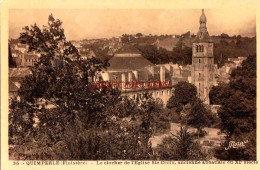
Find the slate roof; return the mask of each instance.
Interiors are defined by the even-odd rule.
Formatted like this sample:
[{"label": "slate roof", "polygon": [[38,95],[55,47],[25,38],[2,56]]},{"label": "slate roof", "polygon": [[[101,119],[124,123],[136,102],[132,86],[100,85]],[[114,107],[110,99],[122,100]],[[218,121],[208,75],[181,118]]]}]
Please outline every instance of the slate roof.
[{"label": "slate roof", "polygon": [[11,50],[12,53],[15,54],[13,53],[22,54],[22,52],[16,49]]},{"label": "slate roof", "polygon": [[24,44],[18,44],[17,47],[20,48],[26,48],[26,45]]},{"label": "slate roof", "polygon": [[31,74],[31,72],[29,68],[9,68],[9,77],[25,77],[27,75]]},{"label": "slate roof", "polygon": [[110,67],[109,65],[108,70],[109,71],[128,71],[141,69],[147,66],[152,66],[153,64],[149,61],[143,57],[142,56],[130,57],[117,57],[115,56],[109,60]]},{"label": "slate roof", "polygon": [[34,54],[24,54],[24,58],[27,59],[38,59],[40,57],[38,55]]},{"label": "slate roof", "polygon": [[13,83],[10,79],[9,82],[9,91],[14,92],[18,91],[19,88],[14,84],[14,81]]},{"label": "slate roof", "polygon": [[[116,52],[116,54],[129,54],[129,56],[118,56],[116,55],[112,58],[109,61],[110,66],[108,67],[108,71],[129,71],[141,69],[147,66],[151,66],[155,65],[153,64],[142,56],[140,51],[133,46],[131,45],[125,45]],[[138,54],[140,55],[131,56],[131,54]]]},{"label": "slate roof", "polygon": [[141,54],[141,52],[136,48],[132,45],[131,44],[127,44],[125,45],[118,50],[117,50],[115,54],[125,54],[129,53],[136,54]]}]

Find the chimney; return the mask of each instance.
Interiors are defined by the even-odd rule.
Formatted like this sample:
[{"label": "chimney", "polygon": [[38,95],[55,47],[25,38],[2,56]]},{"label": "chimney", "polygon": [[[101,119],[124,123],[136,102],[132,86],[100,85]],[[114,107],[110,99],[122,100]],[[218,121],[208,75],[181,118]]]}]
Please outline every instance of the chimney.
[{"label": "chimney", "polygon": [[164,66],[160,66],[160,81],[163,82],[165,81],[165,67]]},{"label": "chimney", "polygon": [[138,80],[138,71],[133,71],[133,72],[135,76],[136,80]]},{"label": "chimney", "polygon": [[132,72],[129,72],[128,75],[128,81],[131,82],[132,80]]},{"label": "chimney", "polygon": [[125,85],[126,79],[125,73],[122,73],[122,85],[121,83],[122,87],[123,91],[125,88],[124,89]]},{"label": "chimney", "polygon": [[150,69],[152,75],[154,78],[154,66],[151,66]]}]

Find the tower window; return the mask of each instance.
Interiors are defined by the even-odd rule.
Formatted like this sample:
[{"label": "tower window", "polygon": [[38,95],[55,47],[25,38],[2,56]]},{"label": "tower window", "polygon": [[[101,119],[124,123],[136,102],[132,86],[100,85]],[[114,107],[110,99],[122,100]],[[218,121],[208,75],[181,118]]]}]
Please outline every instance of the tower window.
[{"label": "tower window", "polygon": [[199,63],[201,63],[201,60],[199,58]]}]

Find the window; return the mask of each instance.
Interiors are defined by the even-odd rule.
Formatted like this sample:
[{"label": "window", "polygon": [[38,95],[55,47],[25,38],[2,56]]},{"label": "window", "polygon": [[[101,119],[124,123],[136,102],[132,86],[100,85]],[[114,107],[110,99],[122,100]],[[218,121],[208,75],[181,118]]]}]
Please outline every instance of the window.
[{"label": "window", "polygon": [[199,77],[201,77],[201,73],[199,73]]},{"label": "window", "polygon": [[200,87],[200,82],[199,84],[199,89]]},{"label": "window", "polygon": [[157,96],[159,96],[159,92],[157,92]]},{"label": "window", "polygon": [[161,93],[163,97],[164,92],[162,91]]},{"label": "window", "polygon": [[199,58],[199,63],[201,63],[201,60]]},{"label": "window", "polygon": [[170,90],[167,90],[167,94],[170,95]]},{"label": "window", "polygon": [[202,44],[202,52],[204,52],[204,46]]},{"label": "window", "polygon": [[198,45],[196,45],[196,52],[198,52],[199,48],[198,50]]}]

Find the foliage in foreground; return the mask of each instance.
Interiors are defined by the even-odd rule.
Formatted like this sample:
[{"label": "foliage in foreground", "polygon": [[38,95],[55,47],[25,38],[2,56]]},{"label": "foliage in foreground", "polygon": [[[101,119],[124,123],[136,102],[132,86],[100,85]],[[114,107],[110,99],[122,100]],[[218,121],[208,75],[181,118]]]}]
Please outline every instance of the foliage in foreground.
[{"label": "foliage in foreground", "polygon": [[[218,112],[218,114],[221,120],[220,126],[222,131],[226,134],[226,140],[221,147],[216,149],[216,156],[218,159],[229,160],[256,160],[256,55],[253,56],[249,56],[242,64],[242,66],[232,71],[230,78],[230,82],[225,86],[218,86],[219,91],[225,91],[225,95],[220,95],[221,107]],[[223,148],[227,148],[232,141],[235,142],[246,142],[245,146],[237,148],[233,148],[226,150]]]},{"label": "foliage in foreground", "polygon": [[29,45],[29,50],[42,54],[40,60],[31,70],[32,74],[25,77],[18,92],[21,100],[13,100],[10,105],[9,122],[9,129],[10,159],[24,160],[47,159],[53,160],[68,159],[78,160],[117,159],[153,159],[151,147],[149,140],[152,134],[153,120],[160,110],[157,108],[158,104],[147,94],[143,95],[141,99],[134,100],[121,96],[119,91],[112,89],[101,89],[93,88],[93,82],[102,80],[97,76],[106,66],[94,57],[85,61],[81,60],[77,50],[65,37],[61,20],[56,20],[50,14],[47,26],[44,26],[42,31],[36,24],[29,27],[25,27],[20,39],[22,43]]},{"label": "foliage in foreground", "polygon": [[180,120],[181,124],[189,125],[197,129],[198,135],[199,137],[199,132],[205,127],[209,126],[212,122],[212,116],[213,116],[210,111],[197,96],[197,91],[196,86],[190,83],[186,82],[178,82],[174,87],[175,89],[174,94],[169,100],[167,104],[167,107],[171,110],[173,114],[176,113],[179,115]]},{"label": "foliage in foreground", "polygon": [[206,150],[202,148],[200,144],[196,141],[194,141],[194,136],[190,133],[186,127],[181,127],[179,132],[177,132],[177,135],[173,135],[169,137],[165,137],[163,140],[162,144],[159,144],[156,149],[156,151],[160,160],[204,160],[208,159],[207,156],[208,155]]}]

